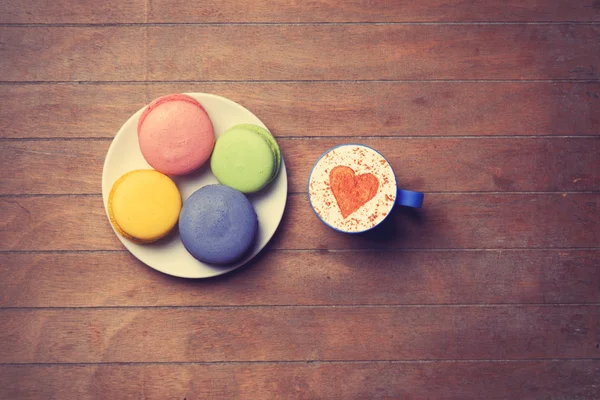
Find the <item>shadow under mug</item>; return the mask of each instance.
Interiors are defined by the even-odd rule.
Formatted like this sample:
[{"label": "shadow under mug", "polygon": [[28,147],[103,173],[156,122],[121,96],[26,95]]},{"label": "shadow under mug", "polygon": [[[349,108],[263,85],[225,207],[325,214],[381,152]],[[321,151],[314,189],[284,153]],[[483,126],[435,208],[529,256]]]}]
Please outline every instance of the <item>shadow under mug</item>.
[{"label": "shadow under mug", "polygon": [[[362,233],[373,229],[381,224],[391,213],[395,206],[401,206],[419,208],[423,205],[424,193],[398,188],[394,172],[390,164],[381,153],[371,147],[359,144],[343,144],[331,148],[320,156],[313,167],[309,176],[308,185],[309,202],[313,210],[322,222],[335,230],[345,233]],[[367,186],[374,181],[370,174],[377,178],[378,186],[375,195],[356,208],[356,204],[351,208],[344,211],[350,215],[343,215],[342,208],[344,204],[351,203],[356,199],[355,193],[348,192],[344,193],[337,189],[335,195],[332,183],[331,171],[337,167],[344,167],[349,168],[353,171],[354,185],[351,189],[356,191],[360,185]],[[351,174],[350,170],[346,169],[346,174]],[[338,197],[342,202],[342,207],[338,201]]]}]

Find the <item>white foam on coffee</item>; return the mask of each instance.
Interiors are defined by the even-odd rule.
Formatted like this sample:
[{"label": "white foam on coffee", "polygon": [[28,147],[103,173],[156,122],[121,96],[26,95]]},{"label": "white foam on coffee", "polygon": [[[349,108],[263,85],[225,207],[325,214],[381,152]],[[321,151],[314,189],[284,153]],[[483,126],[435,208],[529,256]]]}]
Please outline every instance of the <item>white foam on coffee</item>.
[{"label": "white foam on coffee", "polygon": [[[310,202],[316,212],[324,222],[336,229],[347,232],[359,232],[367,230],[377,225],[389,214],[395,202],[397,193],[395,176],[391,167],[382,155],[370,148],[358,145],[343,145],[333,149],[322,157],[315,166],[310,176],[309,189]],[[352,168],[357,175],[370,173],[376,176],[379,181],[378,191],[374,197],[361,207],[346,218],[343,217],[330,186],[329,172],[336,166],[346,166]]]}]

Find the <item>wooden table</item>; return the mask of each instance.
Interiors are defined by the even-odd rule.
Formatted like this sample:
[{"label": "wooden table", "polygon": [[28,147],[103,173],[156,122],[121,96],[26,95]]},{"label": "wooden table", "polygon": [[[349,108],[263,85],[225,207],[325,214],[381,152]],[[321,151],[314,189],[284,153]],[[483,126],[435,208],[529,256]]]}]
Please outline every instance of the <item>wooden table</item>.
[{"label": "wooden table", "polygon": [[[355,0],[343,1],[225,0],[213,2],[174,0],[82,1],[0,0],[0,128],[1,138],[0,307],[0,399],[599,399],[600,393],[600,4],[598,0],[413,1]],[[164,275],[140,263],[126,251],[110,228],[101,200],[101,176],[104,158],[114,135],[129,116],[157,96],[177,92],[206,92],[225,96],[251,109],[277,136],[290,173],[288,205],[281,226],[266,250],[245,268],[215,279],[188,281]],[[323,150],[347,141],[363,143],[381,150],[393,165],[402,186],[426,192],[425,208],[419,214],[398,210],[381,229],[368,235],[346,236],[324,227],[309,208],[306,183],[310,168]]]}]

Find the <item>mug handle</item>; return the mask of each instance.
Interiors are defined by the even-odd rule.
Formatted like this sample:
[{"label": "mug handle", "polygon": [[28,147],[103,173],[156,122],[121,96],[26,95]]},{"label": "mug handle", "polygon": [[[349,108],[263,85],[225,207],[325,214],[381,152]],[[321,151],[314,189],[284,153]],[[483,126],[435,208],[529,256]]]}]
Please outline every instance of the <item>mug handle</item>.
[{"label": "mug handle", "polygon": [[413,191],[401,189],[398,189],[397,192],[396,205],[411,207],[415,208],[419,208],[422,206],[424,198],[424,193],[420,192]]}]

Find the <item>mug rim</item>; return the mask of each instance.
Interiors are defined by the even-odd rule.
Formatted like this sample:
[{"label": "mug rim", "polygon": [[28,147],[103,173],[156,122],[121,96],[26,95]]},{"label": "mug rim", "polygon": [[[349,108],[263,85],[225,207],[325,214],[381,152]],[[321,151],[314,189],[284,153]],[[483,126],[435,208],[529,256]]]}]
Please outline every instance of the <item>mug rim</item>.
[{"label": "mug rim", "polygon": [[[348,234],[359,234],[367,232],[381,225],[390,215],[395,207],[398,196],[398,184],[393,167],[387,158],[379,151],[369,146],[358,143],[345,143],[343,144],[335,145],[321,154],[314,164],[308,178],[308,191],[307,195],[311,208],[316,215],[325,225],[338,232]],[[311,179],[315,168],[324,156],[337,148],[347,146],[361,146],[369,149],[380,155],[387,163],[392,172],[396,190],[396,196],[392,205],[388,213],[384,217],[384,218],[372,227],[359,231],[345,231],[333,226],[324,220],[315,209],[311,201],[310,186]]]}]

